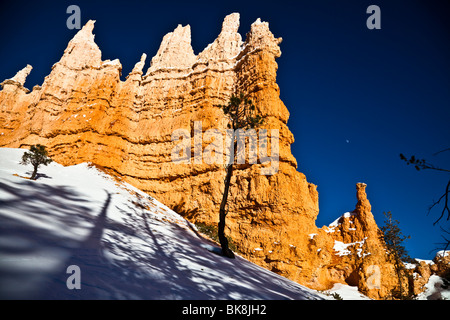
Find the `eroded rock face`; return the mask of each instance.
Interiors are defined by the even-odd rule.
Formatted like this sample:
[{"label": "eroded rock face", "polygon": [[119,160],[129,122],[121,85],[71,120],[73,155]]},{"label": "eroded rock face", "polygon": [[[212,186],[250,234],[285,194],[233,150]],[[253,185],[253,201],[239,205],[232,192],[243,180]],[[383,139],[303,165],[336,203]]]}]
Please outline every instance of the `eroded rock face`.
[{"label": "eroded rock face", "polygon": [[[242,92],[255,102],[257,112],[265,118],[263,128],[279,130],[279,161],[277,174],[261,175],[262,164],[242,164],[237,166],[231,184],[226,231],[242,255],[258,264],[314,289],[329,289],[336,281],[356,285],[369,296],[377,298],[385,296],[392,286],[392,265],[385,253],[363,184],[357,184],[357,203],[355,211],[345,215],[331,227],[316,228],[315,221],[319,210],[316,186],[308,182],[304,174],[297,171],[297,163],[290,150],[294,138],[287,126],[289,112],[279,97],[279,88],[276,82],[277,58],[281,55],[280,40],[270,32],[268,23],[258,20],[253,23],[245,41],[238,32],[240,14],[234,13],[225,18],[221,32],[215,41],[196,56],[192,50],[190,26],[180,26],[165,36],[145,75],[143,71],[147,55],[144,53],[124,82],[120,80],[122,68],[120,60],[102,61],[100,50],[94,41],[94,21],[89,21],[69,43],[60,61],[55,64],[41,87],[37,86],[30,92],[23,85],[31,69],[29,65],[11,79],[4,81],[0,93],[0,147],[25,147],[38,143],[46,145],[53,159],[65,165],[92,162],[153,196],[192,221],[211,225],[218,223],[218,210],[224,186],[225,168],[223,164],[209,164],[204,161],[177,164],[172,161],[172,151],[178,142],[171,139],[175,130],[184,129],[192,135],[191,152],[196,142],[192,133],[200,124],[201,130],[216,129],[226,137],[227,121],[219,105],[226,104],[233,93]],[[374,265],[380,268],[381,280],[373,285],[371,276],[378,270]],[[203,149],[211,142],[204,138],[200,143]],[[339,254],[342,247],[352,254]]]},{"label": "eroded rock face", "polygon": [[323,279],[319,282],[326,284],[337,282],[346,283],[350,285],[357,286],[360,291],[370,297],[377,299],[389,296],[392,289],[396,287],[398,282],[393,264],[394,261],[387,251],[380,231],[374,219],[371,209],[371,205],[367,197],[366,190],[366,184],[362,183],[357,183],[356,188],[356,194],[357,202],[354,211],[345,213],[328,226],[322,227],[321,231],[324,231],[333,241],[332,246],[328,251],[333,252],[331,260],[327,263],[333,267],[328,269],[328,273],[322,270]]},{"label": "eroded rock face", "polygon": [[32,66],[28,64],[26,67],[19,71],[17,73],[14,77],[10,79],[11,81],[15,82],[19,85],[23,86],[25,82],[27,77],[31,71],[32,70]]}]

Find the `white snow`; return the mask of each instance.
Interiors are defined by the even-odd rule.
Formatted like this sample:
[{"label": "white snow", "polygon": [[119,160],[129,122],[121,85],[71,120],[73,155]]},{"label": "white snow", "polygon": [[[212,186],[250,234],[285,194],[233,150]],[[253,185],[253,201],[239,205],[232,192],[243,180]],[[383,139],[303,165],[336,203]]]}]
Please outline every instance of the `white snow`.
[{"label": "white snow", "polygon": [[357,287],[353,286],[351,286],[339,283],[335,283],[331,289],[324,291],[324,293],[330,295],[334,294],[338,294],[341,299],[342,297],[342,300],[372,300],[359,292]]},{"label": "white snow", "polygon": [[435,263],[431,260],[428,260],[416,258],[413,260],[415,260],[419,263],[423,261],[424,262],[427,264],[433,265]]},{"label": "white snow", "polygon": [[[351,243],[344,243],[340,241],[335,240],[335,243],[333,248],[336,252],[336,255],[342,256],[351,254],[351,251],[347,249],[348,247],[356,245],[359,245],[359,248],[356,249],[357,253],[358,256],[361,257],[362,249],[363,246],[367,237],[362,240]],[[363,258],[366,255],[371,254],[369,253],[365,254],[363,254]]]},{"label": "white snow", "polygon": [[440,250],[442,251],[438,251],[436,254],[436,257],[445,257],[449,255],[450,255],[450,250]]},{"label": "white snow", "polygon": [[[348,218],[354,215],[354,213],[348,212],[347,212],[342,215],[342,216],[339,217],[327,226],[330,228],[334,228],[338,226],[339,224],[339,220],[342,218]],[[332,231],[328,231],[330,232],[334,232],[334,230]]]},{"label": "white snow", "polygon": [[417,265],[412,263],[403,262],[404,265],[406,269],[412,269],[412,270],[416,268]]},{"label": "white snow", "polygon": [[[248,299],[331,299],[326,296],[262,268],[238,256],[233,260],[214,254],[221,248],[199,236],[189,222],[156,200],[128,184],[121,183],[85,163],[73,166],[65,167],[54,162],[38,169],[38,180],[34,181],[24,178],[30,176],[31,168],[19,164],[24,149],[0,148],[0,299]],[[69,265],[78,265],[81,271],[81,290],[69,290],[65,284],[70,276],[66,271]]]},{"label": "white snow", "polygon": [[429,280],[427,284],[425,285],[426,289],[425,291],[421,293],[417,296],[417,300],[450,300],[450,288],[444,289],[443,287],[445,286],[442,278],[436,275],[431,275]]},{"label": "white snow", "polygon": [[102,66],[111,66],[122,67],[122,66],[119,59],[115,59],[111,61],[109,60],[105,60],[107,61],[102,62]]},{"label": "white snow", "polygon": [[347,255],[351,254],[351,251],[347,250],[348,246],[353,245],[353,243],[347,244],[344,243],[340,241],[335,240],[335,243],[333,249],[337,252],[336,255],[343,256],[343,255]]}]

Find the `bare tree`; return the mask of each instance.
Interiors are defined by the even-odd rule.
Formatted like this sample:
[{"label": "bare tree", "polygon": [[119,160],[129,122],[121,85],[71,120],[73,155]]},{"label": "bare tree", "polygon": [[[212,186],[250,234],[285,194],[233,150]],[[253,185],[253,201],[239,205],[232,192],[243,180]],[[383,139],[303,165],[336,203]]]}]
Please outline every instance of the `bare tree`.
[{"label": "bare tree", "polygon": [[236,130],[254,128],[259,125],[262,124],[263,120],[260,115],[255,115],[255,107],[253,103],[241,93],[239,96],[232,95],[228,104],[226,105],[221,105],[225,115],[229,118],[230,122],[228,126],[232,131],[231,143],[230,147],[233,148],[230,154],[231,158],[226,167],[226,172],[224,192],[220,206],[219,212],[218,235],[222,250],[223,255],[230,258],[234,258],[234,253],[229,249],[227,236],[225,236],[226,216],[228,211],[226,208],[233,169],[236,158],[237,141],[236,138]]},{"label": "bare tree", "polygon": [[[450,185],[450,179],[449,179],[445,188],[445,192],[441,195],[437,201],[434,201],[428,210],[428,215],[432,209],[438,206],[443,202],[443,206],[439,216],[432,225],[435,225],[445,218],[448,222],[450,219],[450,209],[449,205]],[[402,154],[400,154],[400,158],[408,164],[406,165],[414,165],[417,171],[424,170],[433,170],[445,173],[450,173],[450,169],[442,168],[436,166],[424,159],[417,159],[413,154],[409,159]],[[443,235],[444,242],[442,243],[445,251],[450,245],[450,239],[448,239]],[[450,148],[448,148],[435,153],[434,156],[444,152],[450,151]],[[444,228],[440,227],[443,233],[450,234],[450,230],[445,230]]]}]

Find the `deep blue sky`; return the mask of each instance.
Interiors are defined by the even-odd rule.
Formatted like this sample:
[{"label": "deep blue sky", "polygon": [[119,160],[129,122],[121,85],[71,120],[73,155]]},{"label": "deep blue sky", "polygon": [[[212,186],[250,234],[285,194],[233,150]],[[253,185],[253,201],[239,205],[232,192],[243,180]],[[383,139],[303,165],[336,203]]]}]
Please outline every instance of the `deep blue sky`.
[{"label": "deep blue sky", "polygon": [[[320,208],[317,226],[327,225],[344,212],[353,210],[355,205],[355,183],[365,182],[375,218],[380,226],[383,222],[383,211],[392,211],[394,218],[398,219],[403,233],[412,237],[406,244],[411,256],[430,260],[434,255],[432,251],[442,239],[439,227],[431,225],[441,210],[432,211],[427,217],[427,209],[444,191],[449,175],[430,171],[418,172],[399,160],[399,153],[423,157],[438,165],[450,168],[450,151],[433,157],[434,152],[450,147],[450,13],[448,0],[419,1],[338,0],[318,1],[129,1],[11,1],[0,4],[0,81],[11,77],[28,63],[35,67],[25,83],[28,88],[41,84],[55,62],[59,60],[68,42],[77,31],[66,29],[66,8],[72,4],[80,5],[82,25],[90,19],[97,20],[94,32],[104,60],[119,58],[123,66],[123,80],[144,52],[148,55],[146,69],[152,56],[156,54],[162,37],[180,24],[191,24],[194,50],[197,54],[218,36],[224,16],[233,12],[241,13],[240,33],[244,37],[257,17],[269,22],[273,34],[284,39],[281,45],[282,55],[279,59],[278,82],[281,89],[281,97],[291,114],[288,124],[296,139],[291,149],[299,164],[299,171],[305,173],[309,181],[318,185]],[[366,8],[374,3],[381,8],[381,30],[368,30]]]}]

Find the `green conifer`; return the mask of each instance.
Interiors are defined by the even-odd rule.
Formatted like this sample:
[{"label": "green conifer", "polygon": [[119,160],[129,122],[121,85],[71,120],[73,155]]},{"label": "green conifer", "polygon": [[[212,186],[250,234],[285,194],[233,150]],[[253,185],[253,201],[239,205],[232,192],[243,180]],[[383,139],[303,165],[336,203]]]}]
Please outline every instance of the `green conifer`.
[{"label": "green conifer", "polygon": [[33,166],[33,170],[32,174],[30,178],[32,180],[36,180],[37,176],[37,171],[40,165],[44,165],[46,166],[53,161],[48,157],[48,153],[44,145],[36,144],[38,145],[32,145],[30,148],[30,152],[25,152],[22,157],[21,164],[24,165],[32,164]]}]

